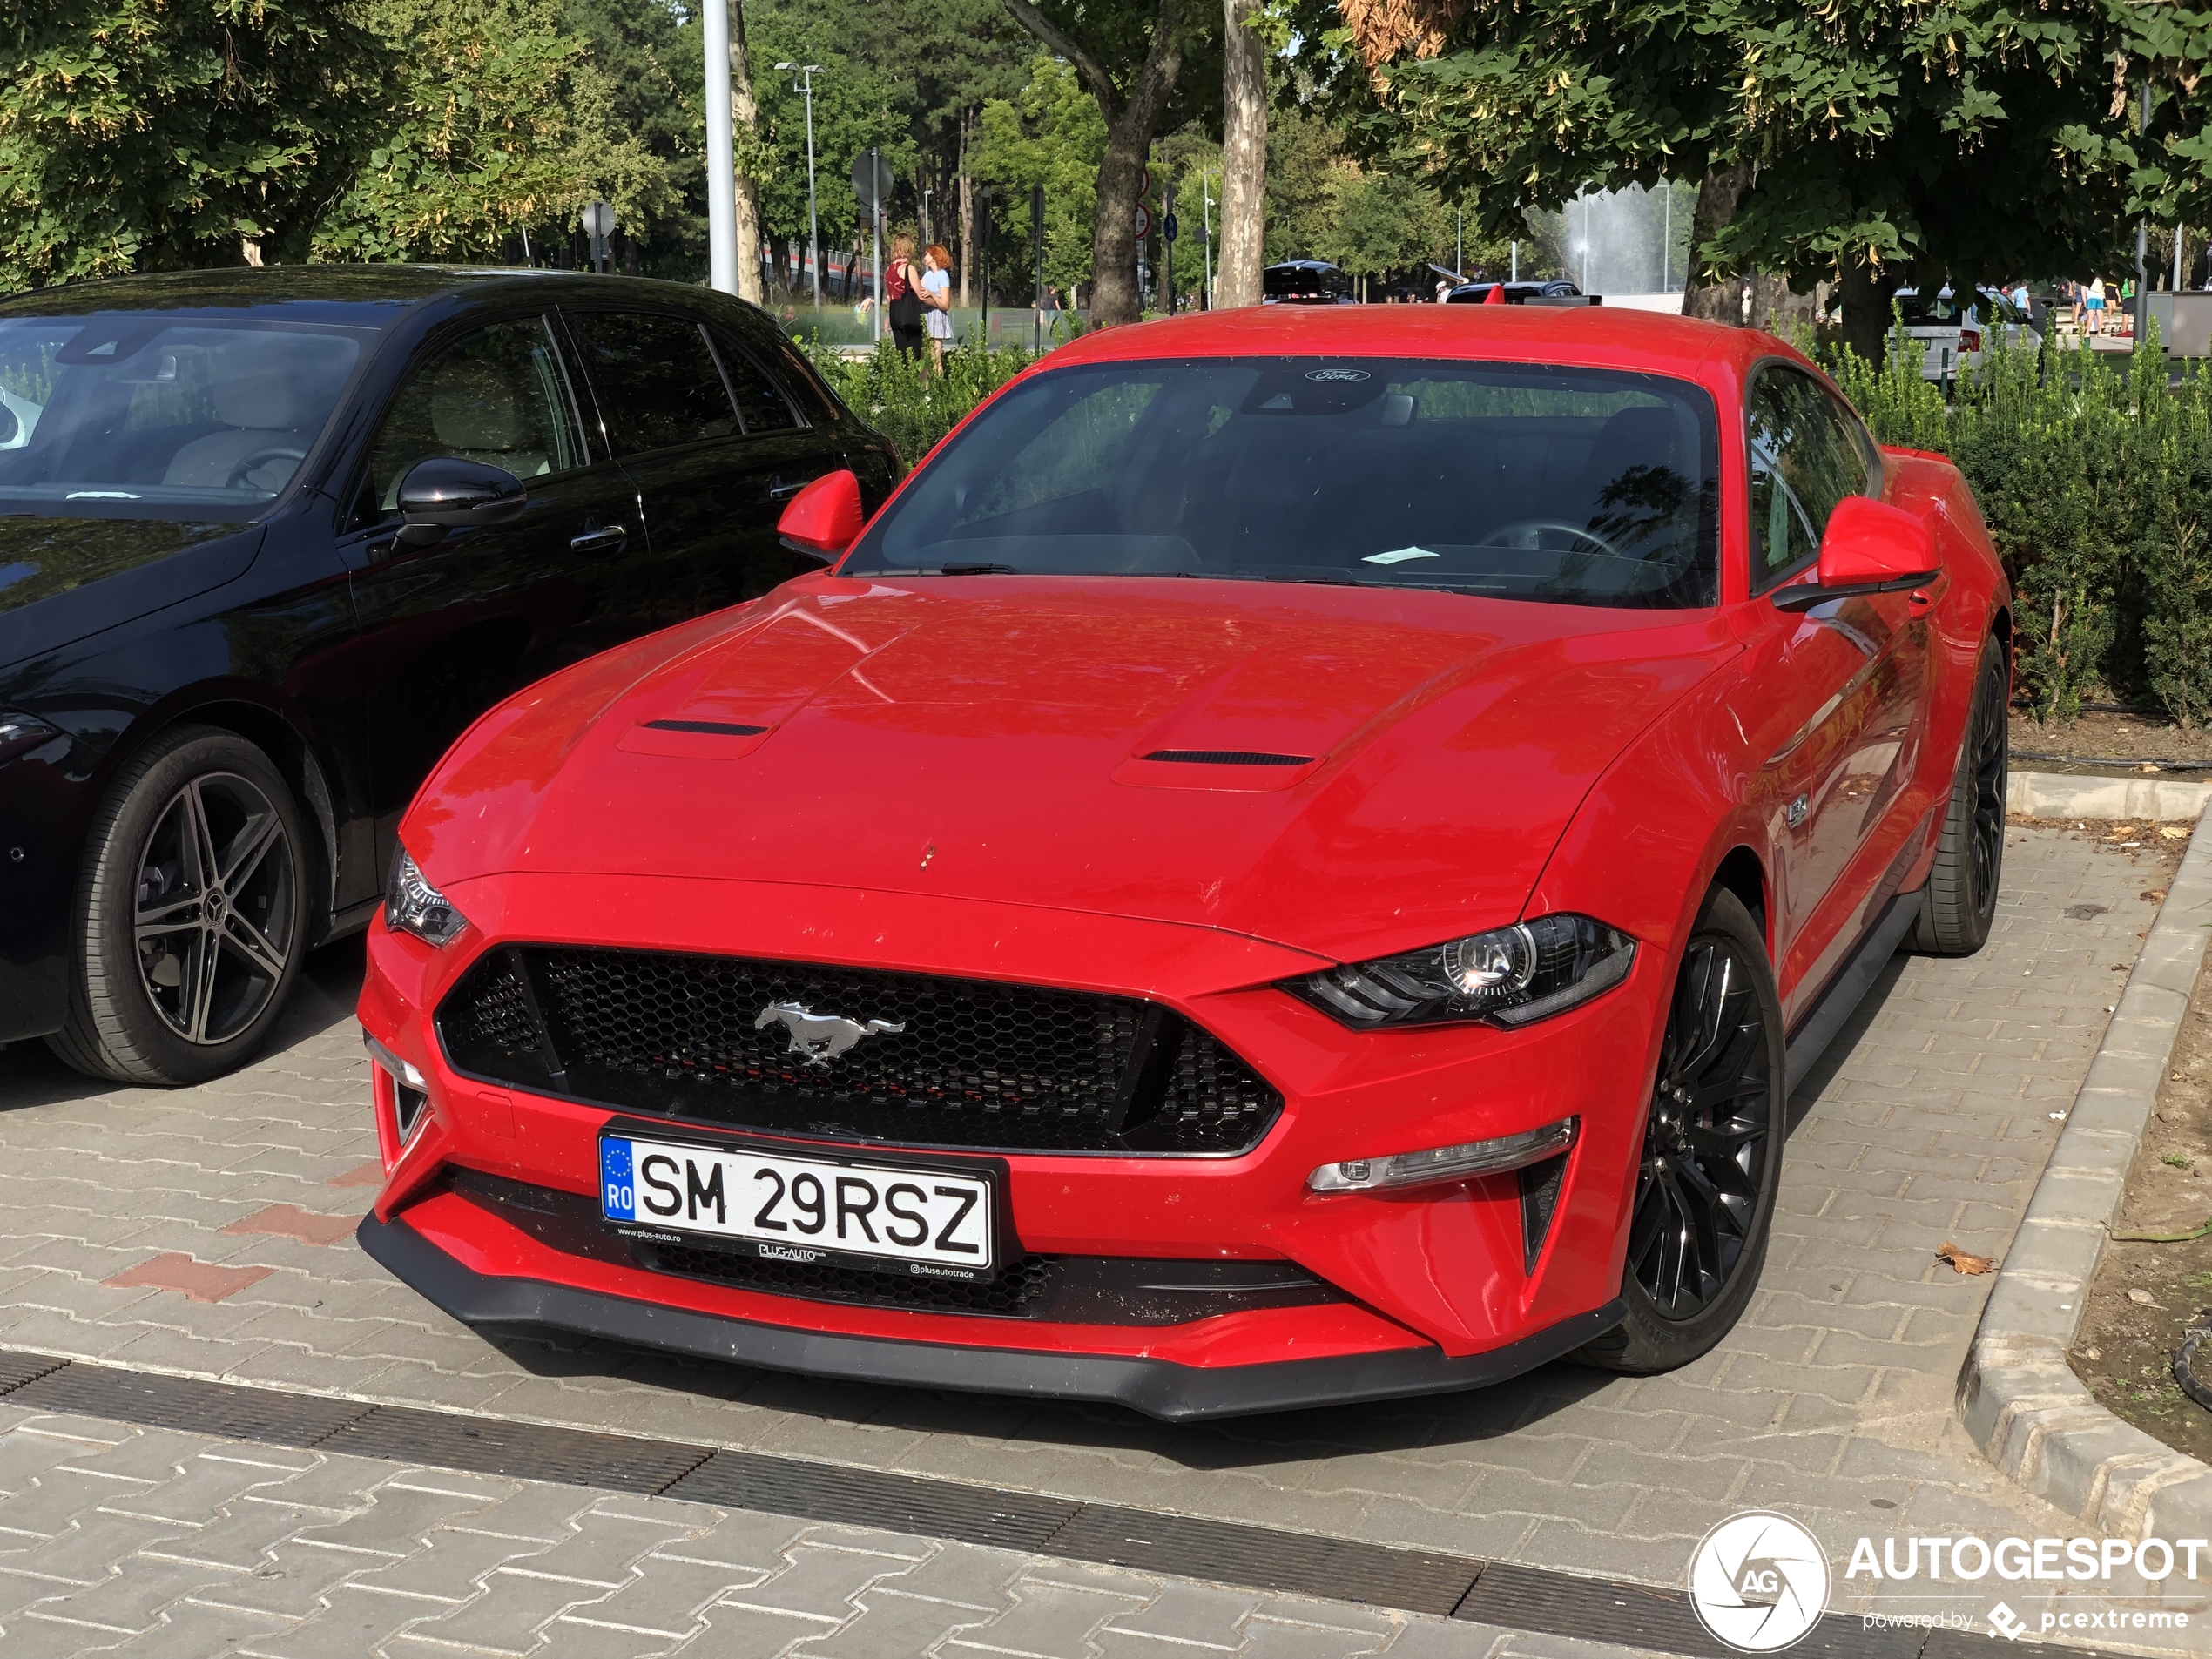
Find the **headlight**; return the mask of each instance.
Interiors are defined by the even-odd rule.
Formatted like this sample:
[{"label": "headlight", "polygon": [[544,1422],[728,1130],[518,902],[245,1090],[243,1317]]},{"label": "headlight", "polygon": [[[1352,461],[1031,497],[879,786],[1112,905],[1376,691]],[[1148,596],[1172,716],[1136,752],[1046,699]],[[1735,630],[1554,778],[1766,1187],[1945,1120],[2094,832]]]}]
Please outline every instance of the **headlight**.
[{"label": "headlight", "polygon": [[385,914],[387,925],[394,930],[411,934],[438,948],[449,943],[468,925],[466,918],[436,889],[428,884],[403,846],[397,852],[388,891]]},{"label": "headlight", "polygon": [[0,763],[37,748],[62,734],[57,727],[35,717],[14,712],[0,712]]},{"label": "headlight", "polygon": [[1447,1021],[1484,1019],[1509,1026],[1521,1026],[1581,1003],[1624,979],[1632,962],[1636,942],[1618,930],[1586,916],[1561,913],[1401,954],[1328,969],[1285,983],[1285,988],[1352,1028],[1362,1029]]}]

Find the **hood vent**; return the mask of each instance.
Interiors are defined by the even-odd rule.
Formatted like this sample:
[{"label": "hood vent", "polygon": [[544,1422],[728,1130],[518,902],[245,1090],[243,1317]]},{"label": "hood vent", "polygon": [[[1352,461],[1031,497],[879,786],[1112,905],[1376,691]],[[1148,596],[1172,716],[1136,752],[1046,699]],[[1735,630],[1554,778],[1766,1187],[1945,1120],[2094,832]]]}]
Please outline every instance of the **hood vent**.
[{"label": "hood vent", "polygon": [[1314,758],[1311,756],[1244,751],[1163,749],[1155,751],[1140,757],[1144,761],[1216,765],[1298,766],[1309,764]]},{"label": "hood vent", "polygon": [[770,729],[764,725],[699,720],[658,719],[640,723],[647,729],[728,737],[748,737],[759,735]]}]

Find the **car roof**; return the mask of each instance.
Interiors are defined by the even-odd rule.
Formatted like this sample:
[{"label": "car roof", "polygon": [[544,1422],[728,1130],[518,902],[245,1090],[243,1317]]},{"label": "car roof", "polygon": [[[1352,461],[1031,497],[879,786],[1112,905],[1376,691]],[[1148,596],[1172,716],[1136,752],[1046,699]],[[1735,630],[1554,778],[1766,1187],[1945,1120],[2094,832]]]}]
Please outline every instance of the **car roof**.
[{"label": "car roof", "polygon": [[0,299],[0,320],[15,314],[73,315],[143,310],[239,312],[373,328],[388,326],[403,311],[423,301],[551,287],[581,295],[604,282],[633,288],[649,286],[693,297],[700,291],[685,285],[607,278],[588,279],[588,273],[496,267],[391,265],[312,265],[232,267],[99,279],[24,291]]},{"label": "car roof", "polygon": [[1177,356],[1335,355],[1527,361],[1623,368],[1693,379],[1716,359],[1743,362],[1778,354],[1802,361],[1796,350],[1766,334],[1659,313],[1599,307],[1551,307],[1460,306],[1253,307],[1206,313],[1096,331],[1055,350],[1042,367],[1048,370],[1085,363]]}]

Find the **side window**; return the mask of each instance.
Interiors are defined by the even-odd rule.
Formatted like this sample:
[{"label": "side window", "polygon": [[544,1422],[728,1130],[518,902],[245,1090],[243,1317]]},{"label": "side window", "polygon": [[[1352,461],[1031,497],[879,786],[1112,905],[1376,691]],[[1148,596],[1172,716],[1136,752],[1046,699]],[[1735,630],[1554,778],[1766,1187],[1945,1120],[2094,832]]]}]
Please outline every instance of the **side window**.
[{"label": "side window", "polygon": [[799,424],[786,397],[765,369],[740,347],[718,335],[715,341],[718,352],[747,436],[793,429]]},{"label": "side window", "polygon": [[1865,492],[1870,479],[1866,455],[1843,411],[1821,385],[1806,374],[1784,366],[1764,369],[1754,385],[1748,412],[1747,438],[1755,591],[1816,553],[1829,516],[1844,496]]},{"label": "side window", "polygon": [[740,428],[719,368],[702,328],[695,322],[651,314],[580,312],[564,314],[585,354],[589,374],[619,451],[634,454],[736,435]]},{"label": "side window", "polygon": [[401,481],[415,463],[431,457],[453,456],[498,467],[525,481],[582,468],[588,459],[562,364],[543,318],[533,317],[489,325],[446,344],[419,367],[395,400],[375,438],[354,517],[356,525],[374,523],[395,510]]}]

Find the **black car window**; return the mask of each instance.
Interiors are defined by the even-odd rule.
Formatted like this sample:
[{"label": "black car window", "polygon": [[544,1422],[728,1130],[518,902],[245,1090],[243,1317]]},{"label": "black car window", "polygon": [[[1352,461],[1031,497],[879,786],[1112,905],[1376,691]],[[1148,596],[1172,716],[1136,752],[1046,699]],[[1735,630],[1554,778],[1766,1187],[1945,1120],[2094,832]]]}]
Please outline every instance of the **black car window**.
[{"label": "black car window", "polygon": [[425,459],[448,455],[497,467],[526,482],[586,465],[587,455],[560,359],[543,319],[532,317],[496,323],[470,332],[436,348],[415,370],[386,414],[374,444],[354,516],[356,524],[375,522],[395,509],[401,481],[413,466]]},{"label": "black car window", "polygon": [[1867,458],[1844,411],[1823,386],[1799,370],[1776,364],[1762,371],[1752,389],[1746,415],[1755,589],[1815,555],[1830,514],[1844,497],[1865,492],[1870,482]]},{"label": "black car window", "polygon": [[792,429],[799,424],[787,398],[764,368],[749,354],[723,335],[715,341],[723,368],[734,397],[745,432],[749,435]]},{"label": "black car window", "polygon": [[15,316],[0,322],[0,502],[40,502],[39,511],[61,515],[112,512],[121,502],[135,511],[235,517],[256,515],[285,488],[327,423],[371,335],[359,329],[276,326],[252,320],[172,318],[157,312],[111,312],[80,316]]},{"label": "black car window", "polygon": [[698,322],[651,314],[584,312],[566,314],[585,354],[588,370],[618,452],[634,454],[735,435],[740,429],[717,361]]}]

